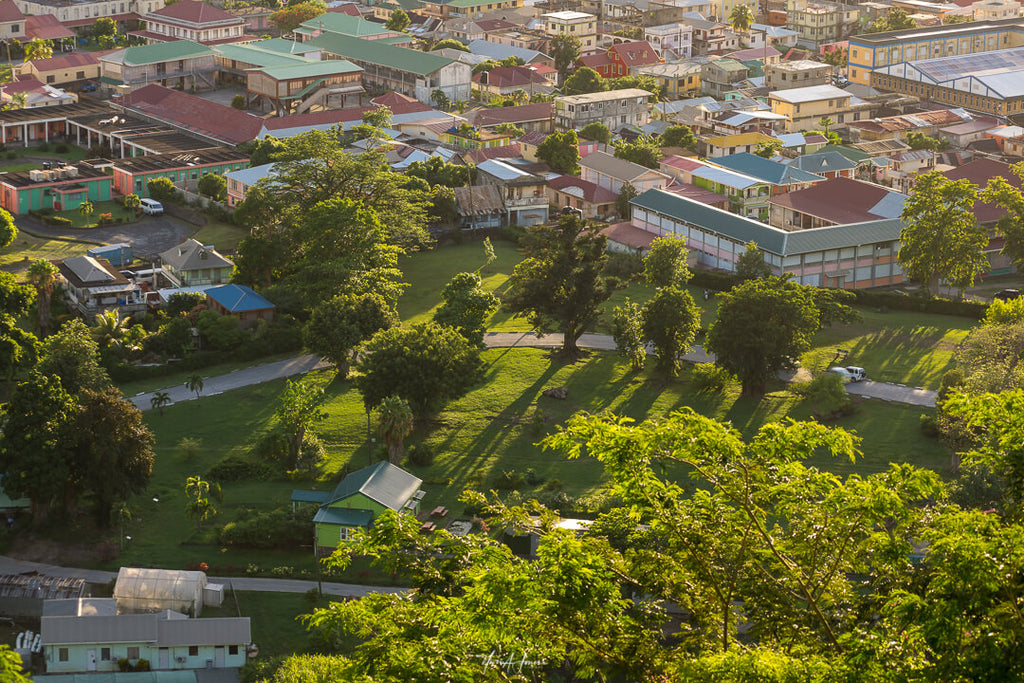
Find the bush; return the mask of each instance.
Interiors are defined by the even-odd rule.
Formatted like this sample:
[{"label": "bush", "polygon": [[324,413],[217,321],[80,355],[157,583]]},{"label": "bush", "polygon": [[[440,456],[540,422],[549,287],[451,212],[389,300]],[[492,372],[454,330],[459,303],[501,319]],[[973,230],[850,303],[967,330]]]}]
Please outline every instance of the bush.
[{"label": "bush", "polygon": [[693,369],[691,375],[691,381],[698,392],[718,392],[723,390],[731,382],[736,378],[724,368],[718,366],[713,363],[699,363]]},{"label": "bush", "polygon": [[234,95],[231,102],[231,106],[236,109],[242,110],[246,108],[246,98],[244,94],[239,93],[239,94]]},{"label": "bush", "polygon": [[840,377],[836,373],[826,372],[808,382],[795,382],[790,385],[794,393],[800,395],[811,407],[813,414],[820,419],[833,419],[854,413],[852,401],[844,386]]},{"label": "bush", "polygon": [[622,280],[631,282],[637,279],[644,269],[643,260],[639,255],[621,252],[613,252],[608,255],[608,259],[604,268],[604,275],[612,277],[616,277]]},{"label": "bush", "polygon": [[542,484],[545,482],[545,478],[537,474],[533,468],[528,468],[525,474],[525,482],[530,486],[537,486]]},{"label": "bush", "polygon": [[519,490],[524,484],[524,480],[523,476],[513,469],[492,477],[490,484],[491,488],[497,490]]},{"label": "bush", "polygon": [[691,271],[692,276],[689,282],[690,285],[716,291],[727,291],[733,287],[737,282],[737,278],[733,274],[717,271],[713,271],[697,269]]},{"label": "bush", "polygon": [[856,304],[867,307],[880,308],[959,316],[979,320],[985,317],[988,307],[985,303],[969,301],[957,301],[945,299],[931,298],[924,296],[910,296],[894,292],[881,292],[861,290],[852,290],[855,297]]},{"label": "bush", "polygon": [[557,478],[546,481],[542,489],[543,491],[550,492],[560,491],[563,487],[562,482]]},{"label": "bush", "polygon": [[253,513],[243,512],[236,521],[230,522],[221,529],[218,536],[219,542],[223,544],[265,549],[282,548],[297,548],[310,542],[312,530],[312,519],[316,511],[316,506],[310,505],[299,510],[293,515],[290,509],[279,508],[266,512]]},{"label": "bush", "polygon": [[282,463],[287,461],[289,457],[289,445],[287,437],[283,432],[275,430],[266,433],[261,436],[254,446],[252,452],[253,456],[262,462],[267,462]]},{"label": "bush", "polygon": [[72,220],[62,216],[46,216],[43,220],[47,224],[55,226],[70,226],[73,224]]},{"label": "bush", "polygon": [[41,152],[45,152],[49,151],[49,145],[48,143],[44,141],[45,142],[40,142],[37,147],[37,151]]},{"label": "bush", "polygon": [[429,445],[425,443],[421,443],[409,447],[408,455],[408,459],[411,464],[418,467],[428,467],[432,465],[435,458],[435,454],[433,448]]},{"label": "bush", "polygon": [[61,154],[67,153],[69,150],[69,146],[65,143],[58,143],[54,149],[55,152]]},{"label": "bush", "polygon": [[519,246],[526,233],[526,229],[516,224],[501,227],[501,237],[507,241],[509,241]]},{"label": "bush", "polygon": [[920,428],[923,435],[929,438],[936,438],[940,435],[940,431],[936,417],[931,414],[922,414],[920,417]]},{"label": "bush", "polygon": [[269,480],[273,475],[273,470],[265,464],[239,454],[232,454],[225,457],[219,462],[210,468],[207,474],[208,479],[220,482],[226,482],[246,480]]},{"label": "bush", "polygon": [[7,159],[11,160],[19,158],[17,153],[13,151],[9,151],[5,155]]},{"label": "bush", "polygon": [[146,672],[151,670],[150,662],[146,659],[143,658],[138,660],[134,667],[134,671],[141,672]]}]

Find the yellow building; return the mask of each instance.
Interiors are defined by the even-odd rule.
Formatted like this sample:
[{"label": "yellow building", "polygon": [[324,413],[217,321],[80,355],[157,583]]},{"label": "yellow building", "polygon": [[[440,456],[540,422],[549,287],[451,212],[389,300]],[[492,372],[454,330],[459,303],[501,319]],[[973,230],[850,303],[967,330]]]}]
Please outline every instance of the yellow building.
[{"label": "yellow building", "polygon": [[890,67],[920,60],[971,54],[1024,46],[1024,21],[1020,18],[1011,18],[1006,20],[973,22],[936,27],[912,29],[855,36],[849,38],[848,67],[848,77],[851,82],[867,85],[871,83],[871,73],[877,69]]},{"label": "yellow building", "polygon": [[773,112],[786,117],[786,132],[800,132],[821,129],[821,119],[828,117],[835,125],[872,118],[872,110],[877,106],[853,96],[844,90],[831,85],[815,86],[776,91],[769,94],[769,103]]},{"label": "yellow building", "polygon": [[478,17],[481,13],[521,8],[524,0],[424,0],[422,13],[430,17],[445,19],[463,17]]},{"label": "yellow building", "polygon": [[598,49],[597,38],[597,17],[592,14],[574,11],[562,11],[543,14],[541,18],[545,21],[545,31],[548,36],[554,37],[567,34],[574,36],[580,40],[581,51],[583,55]]},{"label": "yellow building", "polygon": [[701,61],[688,61],[673,63],[665,63],[642,67],[636,70],[636,75],[649,75],[655,78],[657,85],[665,89],[665,96],[668,101],[697,96],[701,93]]},{"label": "yellow building", "polygon": [[51,58],[28,61],[18,67],[20,75],[31,77],[50,85],[62,85],[81,81],[98,79],[100,75],[100,62],[93,52],[73,52]]}]

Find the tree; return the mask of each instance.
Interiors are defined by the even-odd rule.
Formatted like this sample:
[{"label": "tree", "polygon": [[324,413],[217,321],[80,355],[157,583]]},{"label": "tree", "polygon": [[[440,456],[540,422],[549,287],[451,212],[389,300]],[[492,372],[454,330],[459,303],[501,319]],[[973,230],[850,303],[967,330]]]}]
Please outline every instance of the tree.
[{"label": "tree", "polygon": [[631,201],[639,194],[635,186],[628,182],[624,182],[621,187],[616,202],[616,211],[622,219],[629,220],[631,216]]},{"label": "tree", "polygon": [[409,164],[406,170],[406,175],[411,177],[420,178],[426,181],[429,186],[441,185],[452,188],[461,187],[469,184],[472,172],[471,168],[464,165],[447,162],[438,156],[432,156],[423,161],[415,161]]},{"label": "tree", "polygon": [[323,14],[326,8],[321,4],[310,2],[305,2],[278,10],[269,16],[269,21],[277,27],[281,32],[286,33],[293,31],[303,23],[311,20]]},{"label": "tree", "polygon": [[197,184],[197,188],[200,193],[217,201],[222,201],[226,198],[227,182],[224,175],[212,173],[205,173],[199,180]]},{"label": "tree", "polygon": [[563,80],[562,90],[567,95],[572,95],[587,94],[606,91],[607,87],[607,83],[598,72],[591,68],[585,66],[577,69],[574,73]]},{"label": "tree", "polygon": [[109,388],[101,392],[84,391],[82,396],[81,407],[75,422],[75,431],[79,436],[76,451],[81,484],[91,496],[98,525],[102,528],[109,527],[115,502],[144,491],[149,482],[154,460],[153,446],[156,440],[143,422],[141,411],[125,399],[118,388]]},{"label": "tree", "polygon": [[288,470],[298,469],[300,452],[307,438],[307,433],[327,418],[328,414],[322,408],[327,396],[321,386],[313,382],[310,378],[289,379],[279,399],[276,414],[278,422],[288,439]]},{"label": "tree", "polygon": [[[1004,237],[1004,245],[1000,253],[1006,256],[1020,269],[1024,266],[1024,193],[1001,176],[990,178],[980,197],[983,201],[997,205],[1007,213],[996,222],[996,231]],[[1011,170],[1018,179],[1024,178],[1024,161],[1011,166]]]},{"label": "tree", "polygon": [[440,410],[447,401],[460,397],[477,381],[480,364],[479,350],[453,329],[431,322],[405,327],[395,327],[378,332],[366,344],[358,360],[358,368],[362,374],[356,378],[356,385],[361,392],[367,409],[375,407],[388,396],[397,396],[407,401],[418,419],[422,419]]},{"label": "tree", "polygon": [[397,396],[388,396],[381,401],[376,408],[378,430],[388,451],[389,462],[395,465],[401,464],[404,438],[411,433],[414,425],[414,419],[412,411],[407,401]]},{"label": "tree", "polygon": [[436,107],[441,110],[446,110],[450,108],[451,104],[450,99],[444,91],[439,88],[432,91],[430,97],[431,101],[434,105]]},{"label": "tree", "polygon": [[458,50],[464,52],[470,52],[469,48],[464,43],[452,38],[447,38],[437,42],[431,47],[431,51],[439,50],[445,48]]},{"label": "tree", "polygon": [[65,323],[59,330],[42,342],[37,370],[48,376],[56,376],[69,394],[77,396],[86,390],[101,391],[107,388],[111,383],[106,371],[99,362],[99,348],[88,327],[81,320],[75,319]]},{"label": "tree", "polygon": [[907,135],[906,140],[912,150],[929,150],[935,152],[939,152],[945,150],[949,145],[948,140],[936,138],[923,133],[915,131],[910,131]]},{"label": "tree", "polygon": [[869,25],[867,33],[871,33],[893,31],[916,28],[916,22],[902,8],[896,7],[892,7],[885,16],[879,17]]},{"label": "tree", "polygon": [[55,265],[43,259],[38,259],[28,268],[28,279],[35,289],[37,294],[38,322],[38,328],[40,336],[44,337],[49,333],[51,318],[50,304],[53,291],[57,284],[59,271]]},{"label": "tree", "polygon": [[596,320],[600,307],[611,295],[619,282],[602,274],[607,260],[607,239],[597,227],[572,214],[562,214],[556,227],[541,225],[528,227],[525,241],[527,258],[516,266],[509,280],[504,302],[504,308],[518,316],[526,316],[532,327],[542,334],[556,329],[563,334],[562,355],[568,358],[579,356],[578,339]]},{"label": "tree", "polygon": [[190,314],[198,307],[205,306],[206,298],[202,292],[177,292],[170,295],[165,312],[168,318],[176,318],[186,314]]},{"label": "tree", "polygon": [[482,348],[486,322],[488,318],[501,304],[498,297],[482,288],[482,280],[477,273],[463,272],[455,275],[445,286],[441,293],[442,303],[435,312],[434,321],[442,325],[453,327],[470,343]]},{"label": "tree", "polygon": [[646,359],[646,353],[643,322],[644,324],[643,313],[640,306],[627,298],[626,302],[621,306],[617,306],[613,309],[612,318],[613,339],[620,356],[630,361],[633,370],[638,371],[643,369]]},{"label": "tree", "polygon": [[96,19],[92,27],[92,32],[94,37],[99,38],[105,36],[113,37],[117,35],[117,24],[111,17],[101,17]]},{"label": "tree", "polygon": [[847,65],[848,55],[847,50],[842,48],[836,48],[828,49],[826,48],[822,54],[822,61],[832,66],[836,69],[842,69]]},{"label": "tree", "polygon": [[26,497],[30,499],[33,522],[37,524],[44,520],[51,505],[60,500],[67,486],[74,484],[74,468],[75,422],[78,411],[78,400],[62,387],[59,377],[33,370],[27,381],[18,385],[3,410],[2,433],[3,437],[0,441],[0,467],[5,492],[13,498]]},{"label": "tree", "polygon": [[343,378],[347,376],[349,364],[354,357],[354,349],[362,342],[369,339],[378,331],[398,324],[398,317],[392,305],[379,294],[367,293],[359,295],[338,295],[314,308],[304,330],[305,343],[308,348],[334,364]]},{"label": "tree", "polygon": [[643,261],[645,282],[649,285],[656,288],[682,287],[691,279],[691,273],[687,266],[688,251],[683,238],[675,236],[662,236],[654,239]]},{"label": "tree", "polygon": [[812,296],[804,287],[783,278],[772,277],[747,281],[736,286],[729,292],[719,294],[718,317],[707,333],[706,347],[717,356],[717,363],[739,378],[745,394],[759,394],[764,392],[766,383],[780,371],[789,368],[798,357],[810,348],[810,339],[820,328],[819,315]]},{"label": "tree", "polygon": [[191,392],[196,394],[197,400],[199,399],[204,386],[204,381],[201,375],[197,374],[193,374],[186,379],[185,386]]},{"label": "tree", "polygon": [[764,252],[760,249],[756,243],[752,241],[746,245],[743,253],[738,256],[736,263],[736,276],[738,280],[743,281],[755,279],[763,279],[771,277],[772,273],[771,267],[765,259]]},{"label": "tree", "polygon": [[580,57],[582,46],[580,41],[577,37],[566,34],[561,34],[552,38],[550,42],[550,55],[553,59],[555,68],[559,75],[559,81],[564,87],[567,75]]},{"label": "tree", "polygon": [[654,297],[644,305],[642,314],[644,337],[653,347],[658,360],[658,370],[672,379],[679,373],[681,356],[687,352],[695,339],[701,320],[700,310],[689,293],[674,286],[660,287]]},{"label": "tree", "polygon": [[364,123],[368,124],[380,129],[388,128],[392,125],[393,113],[391,109],[384,105],[380,105],[375,108],[364,113],[361,118]]},{"label": "tree", "polygon": [[161,416],[163,416],[163,411],[165,407],[171,403],[171,399],[169,393],[165,391],[155,391],[150,399],[151,407],[158,410]]},{"label": "tree", "polygon": [[385,26],[389,31],[404,32],[412,22],[409,16],[402,8],[395,8],[385,23]]},{"label": "tree", "polygon": [[8,683],[31,683],[31,681],[24,673],[21,659],[21,655],[13,651],[7,644],[0,645],[0,680],[4,680]]},{"label": "tree", "polygon": [[284,153],[287,148],[285,144],[277,138],[268,135],[260,140],[247,143],[250,150],[250,166],[254,167],[266,164],[272,161],[274,156],[280,153]]},{"label": "tree", "polygon": [[660,144],[666,147],[679,147],[692,150],[696,150],[697,140],[690,127],[683,125],[672,125],[667,128],[661,137]]},{"label": "tree", "polygon": [[19,325],[16,317],[4,312],[0,317],[0,373],[10,381],[19,369],[31,367],[36,361],[38,350],[38,339],[32,334],[22,329]]},{"label": "tree", "polygon": [[177,190],[173,182],[168,178],[156,178],[151,180],[147,181],[147,190],[149,197],[162,203],[171,201],[177,196]]},{"label": "tree", "polygon": [[[495,131],[499,133],[509,135],[511,138],[516,139],[522,137],[525,133],[524,129],[512,123],[504,122],[494,128]],[[523,91],[525,95],[525,91]]]},{"label": "tree", "polygon": [[600,121],[595,121],[588,124],[581,129],[579,133],[580,138],[591,140],[606,144],[610,143],[610,131],[606,125]]},{"label": "tree", "polygon": [[830,127],[836,123],[831,117],[824,116],[817,122],[826,138],[828,136],[830,131]]},{"label": "tree", "polygon": [[216,484],[212,484],[198,476],[192,476],[187,478],[184,488],[186,499],[186,515],[195,519],[197,524],[197,530],[202,532],[202,523],[218,513],[214,501],[219,498],[219,488]]},{"label": "tree", "polygon": [[536,154],[538,159],[546,163],[556,172],[571,175],[579,174],[579,164],[580,156],[578,147],[579,143],[577,135],[573,129],[561,133],[557,132],[549,134],[538,146]]},{"label": "tree", "polygon": [[783,149],[783,143],[779,140],[772,140],[770,141],[763,141],[758,143],[755,149],[754,154],[763,158],[770,159],[778,154]]},{"label": "tree", "polygon": [[130,319],[121,316],[119,309],[109,309],[96,315],[95,320],[96,326],[89,328],[101,351],[109,347],[118,345],[127,332]]},{"label": "tree", "polygon": [[988,232],[978,225],[973,209],[978,196],[976,187],[966,180],[952,181],[936,171],[919,175],[901,214],[905,226],[901,232],[901,243],[898,259],[905,273],[911,278],[920,282],[930,294],[938,294],[940,277],[952,286],[962,289],[973,285],[976,276],[989,267],[983,251],[988,242]]},{"label": "tree", "polygon": [[5,210],[0,209],[0,249],[4,249],[12,244],[18,233],[17,228],[12,215]]},{"label": "tree", "polygon": [[630,142],[624,139],[616,140],[613,144],[615,148],[614,156],[656,170],[662,157],[660,137],[655,136],[641,135],[635,140]]},{"label": "tree", "polygon": [[750,5],[740,4],[733,7],[728,20],[731,27],[736,31],[740,33],[745,33],[749,31],[750,27],[754,20],[754,11]]},{"label": "tree", "polygon": [[25,61],[30,61],[46,59],[52,58],[53,54],[53,43],[49,40],[44,40],[36,38],[24,44]]},{"label": "tree", "polygon": [[138,210],[141,205],[141,198],[136,194],[132,193],[125,196],[123,202],[126,209],[133,210]]},{"label": "tree", "polygon": [[80,204],[79,208],[79,212],[86,220],[87,225],[90,220],[91,220],[91,216],[95,213],[95,208],[92,202],[85,200]]}]

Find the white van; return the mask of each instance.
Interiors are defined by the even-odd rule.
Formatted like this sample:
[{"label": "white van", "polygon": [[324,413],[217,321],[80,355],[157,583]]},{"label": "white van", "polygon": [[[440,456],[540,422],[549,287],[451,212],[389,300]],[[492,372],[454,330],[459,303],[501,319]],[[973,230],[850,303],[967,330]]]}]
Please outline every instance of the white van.
[{"label": "white van", "polygon": [[143,213],[150,215],[160,215],[165,211],[161,203],[155,200],[149,198],[145,198],[140,200],[140,207]]},{"label": "white van", "polygon": [[838,366],[829,368],[829,372],[839,375],[843,383],[849,383],[858,382],[866,379],[866,372],[864,368],[855,366],[841,367]]}]

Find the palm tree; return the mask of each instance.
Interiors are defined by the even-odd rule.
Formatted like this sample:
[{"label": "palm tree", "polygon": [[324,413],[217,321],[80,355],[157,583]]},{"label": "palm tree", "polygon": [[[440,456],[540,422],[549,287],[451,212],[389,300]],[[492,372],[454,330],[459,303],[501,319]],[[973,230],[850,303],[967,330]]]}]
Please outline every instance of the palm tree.
[{"label": "palm tree", "polygon": [[87,199],[80,204],[79,209],[79,213],[86,219],[86,223],[88,226],[89,218],[95,211],[95,208],[92,202]]},{"label": "palm tree", "polygon": [[90,331],[102,349],[120,341],[126,334],[130,318],[122,317],[118,309],[108,309],[95,316],[96,324]]},{"label": "palm tree", "polygon": [[450,100],[444,91],[440,89],[435,89],[431,94],[430,98],[435,107],[442,110],[448,109],[451,105]]},{"label": "palm tree", "polygon": [[37,291],[38,323],[40,336],[44,337],[48,334],[51,315],[50,310],[51,295],[56,284],[59,272],[56,266],[43,259],[39,259],[28,268],[28,279]]},{"label": "palm tree", "polygon": [[37,38],[30,41],[24,45],[25,61],[32,61],[38,59],[50,59],[53,55],[53,46],[52,41],[46,40],[42,40]]},{"label": "palm tree", "polygon": [[824,134],[827,139],[829,132],[830,128],[835,122],[831,117],[825,116],[820,119],[818,123],[821,127]]},{"label": "palm tree", "polygon": [[198,401],[204,385],[203,379],[199,374],[194,374],[187,379],[185,385],[189,391],[195,393]]},{"label": "palm tree", "polygon": [[193,476],[186,479],[185,492],[188,500],[186,506],[186,514],[197,519],[197,530],[201,531],[203,522],[215,515],[217,511],[213,503],[213,499],[220,499],[220,488],[216,484],[212,485],[198,476]]},{"label": "palm tree", "polygon": [[378,427],[388,451],[389,462],[396,465],[400,463],[403,451],[403,440],[412,430],[414,422],[413,414],[407,401],[397,396],[392,395],[384,399],[377,408]]},{"label": "palm tree", "polygon": [[530,97],[528,93],[523,89],[520,88],[514,91],[510,96],[514,103],[518,105],[524,104],[528,102]]},{"label": "palm tree", "polygon": [[158,410],[162,417],[164,407],[171,403],[171,399],[169,393],[164,391],[156,391],[150,399],[151,407]]},{"label": "palm tree", "polygon": [[747,32],[754,20],[754,14],[750,5],[741,4],[734,7],[730,13],[729,18],[729,22],[733,29],[738,32]]}]

